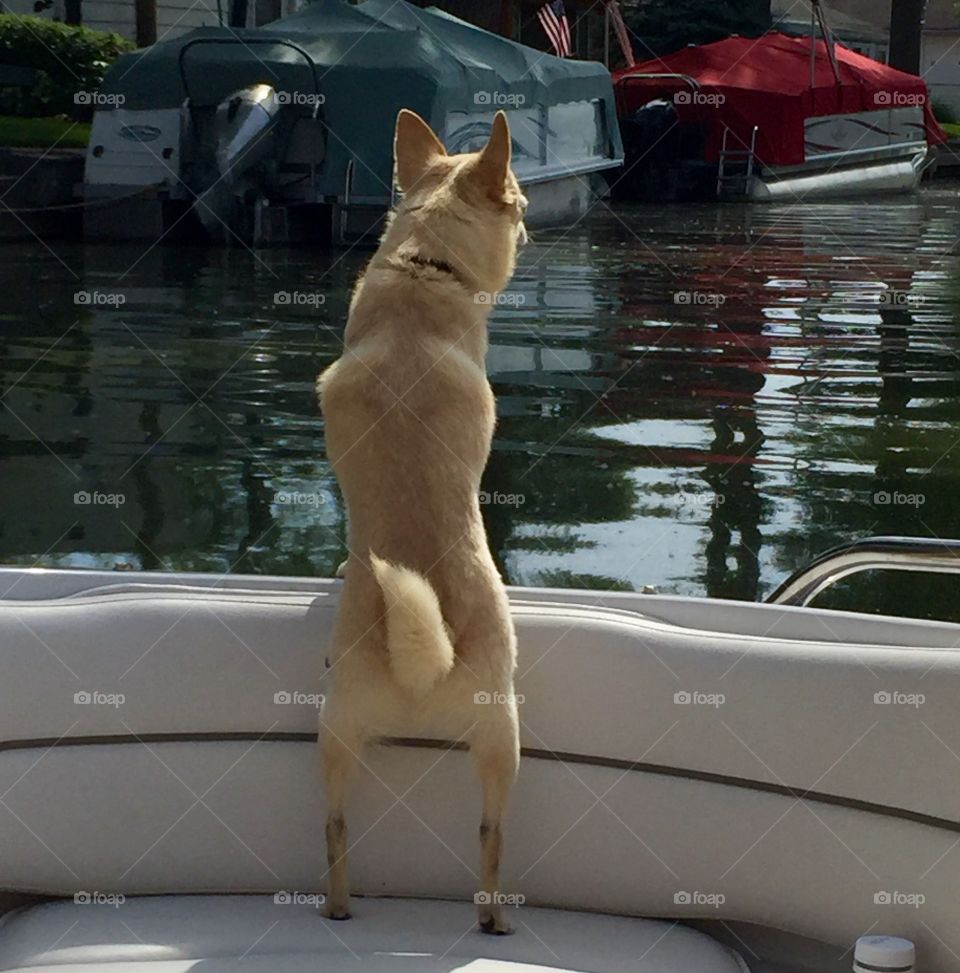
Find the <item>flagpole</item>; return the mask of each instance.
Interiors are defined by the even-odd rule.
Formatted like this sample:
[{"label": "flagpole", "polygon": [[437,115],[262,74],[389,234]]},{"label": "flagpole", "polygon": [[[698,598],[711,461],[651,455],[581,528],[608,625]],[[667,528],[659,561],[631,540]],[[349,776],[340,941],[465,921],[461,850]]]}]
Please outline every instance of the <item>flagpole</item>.
[{"label": "flagpole", "polygon": [[605,0],[605,10],[616,34],[620,49],[627,67],[632,67],[636,64],[628,29],[625,23],[617,0]]}]

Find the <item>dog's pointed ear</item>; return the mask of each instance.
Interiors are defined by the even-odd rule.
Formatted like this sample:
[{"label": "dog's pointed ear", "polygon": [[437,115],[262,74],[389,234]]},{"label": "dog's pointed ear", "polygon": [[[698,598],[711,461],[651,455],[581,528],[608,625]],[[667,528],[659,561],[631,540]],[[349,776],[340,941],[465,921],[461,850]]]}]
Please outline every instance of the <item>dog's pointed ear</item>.
[{"label": "dog's pointed ear", "polygon": [[498,111],[494,119],[490,137],[487,144],[480,154],[477,165],[477,176],[483,181],[490,196],[496,199],[502,198],[511,161],[511,138],[506,114],[502,111]]},{"label": "dog's pointed ear", "polygon": [[402,108],[397,117],[394,145],[397,179],[401,190],[405,192],[411,189],[421,177],[434,159],[447,154],[443,145],[426,122],[417,113]]}]

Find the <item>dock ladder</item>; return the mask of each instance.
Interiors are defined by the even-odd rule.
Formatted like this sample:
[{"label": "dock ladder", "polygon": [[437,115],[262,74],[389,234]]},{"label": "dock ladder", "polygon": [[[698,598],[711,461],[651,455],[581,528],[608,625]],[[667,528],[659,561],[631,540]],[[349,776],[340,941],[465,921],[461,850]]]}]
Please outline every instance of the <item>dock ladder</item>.
[{"label": "dock ladder", "polygon": [[733,133],[729,127],[725,127],[722,140],[719,163],[716,194],[718,199],[747,197],[756,166],[756,147],[758,135],[758,126],[753,126],[748,147],[738,137],[731,148],[731,137]]}]

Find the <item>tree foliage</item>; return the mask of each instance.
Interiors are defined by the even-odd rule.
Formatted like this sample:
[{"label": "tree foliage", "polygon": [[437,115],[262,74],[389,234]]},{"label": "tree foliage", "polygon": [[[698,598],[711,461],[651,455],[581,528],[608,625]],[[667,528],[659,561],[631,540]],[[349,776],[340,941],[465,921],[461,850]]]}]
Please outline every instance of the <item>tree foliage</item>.
[{"label": "tree foliage", "polygon": [[123,52],[135,47],[119,35],[65,24],[38,17],[0,13],[0,65],[33,69],[37,74],[36,84],[26,87],[0,87],[0,114],[33,117],[65,114],[82,120],[90,116],[89,102],[74,97],[79,91],[88,94],[97,90],[109,65]]},{"label": "tree foliage", "polygon": [[625,19],[633,34],[638,59],[670,53],[687,45],[713,42],[733,34],[757,37],[771,27],[770,0],[627,0],[622,6]]}]

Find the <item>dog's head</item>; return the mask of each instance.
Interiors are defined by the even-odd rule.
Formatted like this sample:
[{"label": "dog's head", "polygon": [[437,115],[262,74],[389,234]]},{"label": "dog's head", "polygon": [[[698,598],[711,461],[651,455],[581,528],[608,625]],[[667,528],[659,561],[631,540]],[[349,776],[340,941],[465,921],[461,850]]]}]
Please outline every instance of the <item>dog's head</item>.
[{"label": "dog's head", "polygon": [[523,219],[527,203],[511,167],[511,140],[506,115],[501,111],[495,116],[489,140],[481,151],[450,156],[428,125],[414,112],[404,109],[398,115],[395,138],[396,179],[404,194],[382,243],[391,250],[415,246],[421,255],[452,264],[481,291],[497,292],[503,288],[513,273],[517,245],[527,240]]}]

